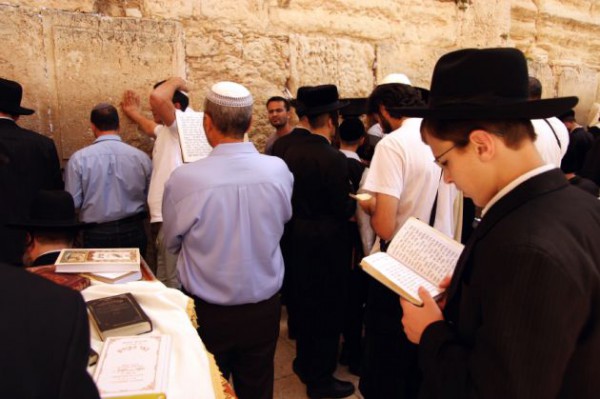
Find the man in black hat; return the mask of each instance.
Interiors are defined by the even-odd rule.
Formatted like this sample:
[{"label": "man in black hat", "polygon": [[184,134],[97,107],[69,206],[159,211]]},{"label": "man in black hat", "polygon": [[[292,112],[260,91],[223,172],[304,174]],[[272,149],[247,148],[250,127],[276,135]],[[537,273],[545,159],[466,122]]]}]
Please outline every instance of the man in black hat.
[{"label": "man in black hat", "polygon": [[419,344],[419,365],[424,375],[420,397],[539,398],[543,397],[596,398],[600,396],[600,356],[600,247],[595,239],[600,235],[600,205],[597,199],[568,184],[561,170],[544,163],[534,144],[535,134],[530,120],[560,114],[577,104],[577,97],[527,101],[527,62],[520,50],[508,48],[459,50],[442,56],[434,69],[428,107],[402,108],[404,114],[424,117],[421,128],[423,139],[431,148],[447,182],[452,182],[483,209],[482,218],[462,253],[442,302],[437,304],[423,287],[419,293],[424,302],[424,307],[416,307],[402,299],[404,330],[411,341]]},{"label": "man in black hat", "polygon": [[40,190],[36,195],[31,205],[30,214],[28,218],[18,223],[9,224],[9,227],[21,229],[26,231],[26,245],[23,260],[24,266],[37,266],[54,264],[61,250],[72,247],[79,229],[89,225],[78,222],[76,215],[72,196],[68,192],[61,190]]},{"label": "man in black hat", "polygon": [[58,156],[54,142],[49,138],[35,132],[19,127],[16,123],[21,115],[31,115],[34,111],[27,108],[21,107],[22,89],[21,85],[14,81],[0,78],[0,194],[0,251],[0,261],[20,266],[25,240],[25,231],[10,229],[5,226],[11,219],[26,219],[34,194],[41,189],[63,189],[63,184]]},{"label": "man in black hat", "polygon": [[346,158],[330,144],[337,127],[339,111],[346,103],[339,100],[337,87],[331,84],[312,87],[300,87],[295,104],[305,118],[303,122],[307,128],[279,139],[274,146],[274,154],[281,156],[295,177],[292,199],[293,215],[284,234],[288,252],[284,253],[287,273],[291,273],[291,296],[293,307],[287,309],[296,322],[297,353],[293,369],[307,386],[307,393],[310,398],[339,398],[351,395],[355,390],[351,383],[338,380],[332,377],[337,365],[337,354],[346,295],[346,279],[349,262],[345,249],[347,244],[347,221],[354,212],[355,205],[349,196],[350,190]]}]

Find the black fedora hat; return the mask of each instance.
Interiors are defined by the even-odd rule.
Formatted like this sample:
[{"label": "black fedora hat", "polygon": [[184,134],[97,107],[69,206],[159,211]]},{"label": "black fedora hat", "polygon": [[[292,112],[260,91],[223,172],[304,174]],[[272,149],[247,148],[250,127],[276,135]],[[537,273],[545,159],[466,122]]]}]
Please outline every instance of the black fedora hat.
[{"label": "black fedora hat", "polygon": [[293,101],[298,113],[299,112],[303,115],[309,116],[321,114],[341,109],[348,105],[349,101],[340,101],[338,91],[336,86],[331,84],[326,85],[312,86],[303,86],[298,89],[296,101]]},{"label": "black fedora hat", "polygon": [[30,211],[29,218],[18,222],[7,224],[8,227],[27,230],[36,229],[47,230],[75,229],[90,226],[90,224],[78,222],[76,217],[73,198],[68,192],[60,190],[40,190],[34,198],[30,207]]},{"label": "black fedora hat", "polygon": [[402,107],[393,108],[407,116],[424,117],[435,119],[538,119],[558,115],[575,106],[578,101],[578,97],[568,97],[528,101],[528,76],[527,63],[524,55],[520,50],[513,48],[490,48],[488,49],[463,49],[446,54],[439,59],[434,69],[427,107]]},{"label": "black fedora hat", "polygon": [[22,86],[17,82],[1,78],[0,79],[0,111],[13,115],[32,115],[35,111],[31,109],[25,108],[20,105],[22,98]]}]

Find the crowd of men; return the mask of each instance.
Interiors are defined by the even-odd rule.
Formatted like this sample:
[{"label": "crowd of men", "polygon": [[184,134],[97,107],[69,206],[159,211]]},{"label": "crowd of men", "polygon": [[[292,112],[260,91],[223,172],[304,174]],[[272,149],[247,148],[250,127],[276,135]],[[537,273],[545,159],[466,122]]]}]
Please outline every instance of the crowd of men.
[{"label": "crowd of men", "polygon": [[[301,86],[293,100],[275,95],[266,102],[267,117],[274,129],[263,154],[243,138],[251,129],[255,103],[252,93],[240,83],[219,82],[208,88],[202,109],[204,134],[213,151],[199,161],[182,163],[177,116],[191,110],[186,82],[177,76],[155,84],[149,100],[153,118],[143,116],[139,95],[127,90],[120,105],[124,114],[155,140],[152,158],[121,140],[119,114],[114,105],[101,103],[92,108],[89,121],[96,141],[73,154],[65,167],[64,185],[53,140],[17,126],[18,117],[34,111],[20,106],[23,88],[16,82],[0,78],[0,239],[0,259],[3,263],[28,266],[53,263],[60,249],[74,246],[80,234],[83,247],[138,247],[145,255],[148,244],[145,222],[150,221],[150,247],[155,247],[153,263],[160,281],[187,294],[195,303],[200,336],[240,398],[273,398],[274,364],[282,302],[287,306],[289,335],[297,342],[293,368],[311,399],[348,397],[356,391],[353,384],[333,376],[340,362],[360,377],[359,391],[366,398],[567,397],[596,398],[600,393],[600,250],[595,238],[600,236],[599,170],[598,140],[573,118],[577,97],[542,99],[540,81],[528,76],[526,59],[519,50],[506,48],[456,50],[441,57],[434,68],[430,91],[413,86],[405,74],[391,74],[370,93],[363,112],[350,114],[335,85]],[[0,315],[17,320],[0,328],[0,338],[18,343],[1,351],[0,370],[12,377],[0,383],[0,391],[11,397],[99,397],[85,367],[90,336],[82,296],[3,264]],[[453,275],[443,280],[444,296],[435,300],[421,287],[422,307],[414,306],[360,270],[361,256],[384,250],[408,217],[417,217],[441,232],[466,244]],[[49,336],[42,348],[28,346],[34,332],[23,333],[34,317],[37,330]],[[15,299],[28,307],[26,313],[15,312]],[[366,114],[375,124],[367,127],[359,114]],[[292,126],[292,107],[299,123]],[[360,191],[371,195],[354,200]]]}]

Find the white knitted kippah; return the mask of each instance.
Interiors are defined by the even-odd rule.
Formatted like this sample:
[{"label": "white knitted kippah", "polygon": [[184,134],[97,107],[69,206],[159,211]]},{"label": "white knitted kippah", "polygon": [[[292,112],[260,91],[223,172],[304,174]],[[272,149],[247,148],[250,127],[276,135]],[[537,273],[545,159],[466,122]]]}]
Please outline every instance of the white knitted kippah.
[{"label": "white knitted kippah", "polygon": [[391,73],[384,77],[379,84],[379,85],[392,83],[398,83],[407,85],[411,85],[411,83],[409,79],[405,74],[397,73]]},{"label": "white knitted kippah", "polygon": [[215,83],[208,92],[206,98],[210,101],[218,105],[228,107],[245,107],[253,105],[253,98],[250,92],[243,86],[237,83],[226,81]]}]

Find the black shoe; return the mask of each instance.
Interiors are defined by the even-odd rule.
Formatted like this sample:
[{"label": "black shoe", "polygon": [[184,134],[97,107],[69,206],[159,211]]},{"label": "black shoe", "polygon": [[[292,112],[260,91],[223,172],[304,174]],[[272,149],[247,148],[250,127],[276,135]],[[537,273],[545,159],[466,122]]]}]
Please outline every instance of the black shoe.
[{"label": "black shoe", "polygon": [[304,384],[305,382],[303,374],[300,369],[297,365],[296,363],[296,359],[294,359],[292,363],[292,367],[293,371],[299,378]]},{"label": "black shoe", "polygon": [[352,395],[355,391],[354,385],[349,382],[339,380],[333,377],[332,377],[325,382],[317,384],[311,384],[307,386],[307,394],[310,399],[341,398],[344,398]]},{"label": "black shoe", "polygon": [[340,352],[339,360],[339,364],[347,366],[350,362],[350,353],[345,344],[344,344]]},{"label": "black shoe", "polygon": [[360,377],[360,370],[361,368],[359,363],[355,362],[351,362],[348,367],[349,372],[354,375]]}]

